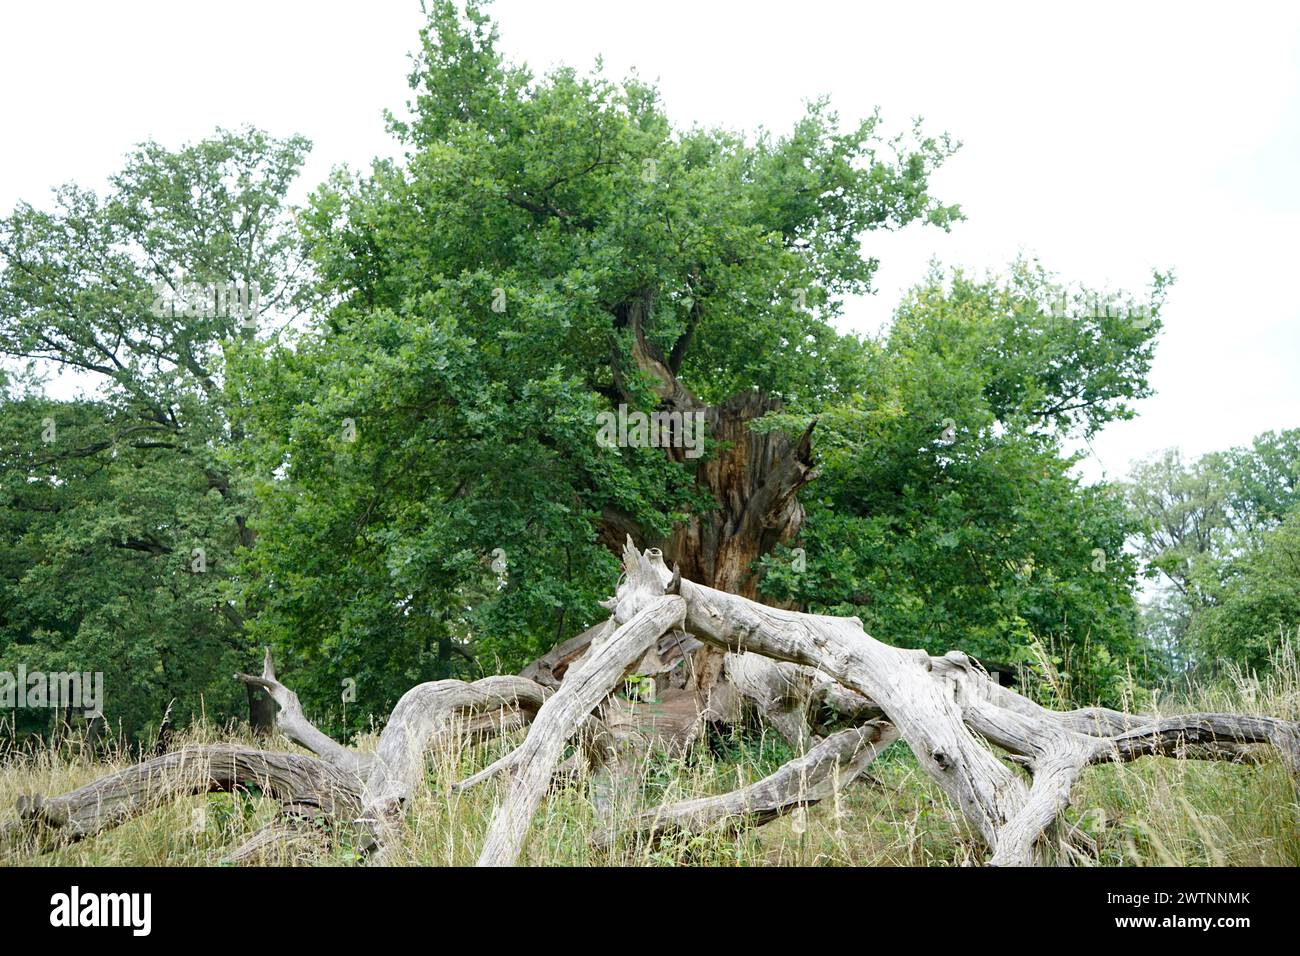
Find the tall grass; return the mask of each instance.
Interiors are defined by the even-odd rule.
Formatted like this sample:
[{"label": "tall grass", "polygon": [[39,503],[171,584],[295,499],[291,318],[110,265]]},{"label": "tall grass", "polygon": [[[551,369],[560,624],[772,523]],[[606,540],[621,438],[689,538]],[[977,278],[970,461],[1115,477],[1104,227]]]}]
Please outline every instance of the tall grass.
[{"label": "tall grass", "polygon": [[[795,865],[947,866],[978,862],[982,850],[961,815],[921,770],[905,746],[897,743],[870,767],[870,776],[847,787],[837,797],[754,830],[671,838],[654,845],[626,837],[607,850],[592,848],[591,836],[610,820],[599,820],[586,791],[593,781],[582,778],[547,798],[534,824],[523,862],[540,865],[697,866]],[[1295,790],[1282,765],[1271,755],[1256,765],[1147,757],[1134,763],[1088,768],[1076,789],[1068,819],[1097,842],[1097,855],[1074,855],[1082,865],[1300,865],[1300,813]],[[277,813],[274,802],[256,795],[214,794],[176,801],[93,839],[38,854],[25,850],[0,852],[0,865],[220,865],[233,850]],[[502,786],[491,782],[462,795],[451,792],[450,784],[475,772],[519,742],[518,732],[477,747],[451,745],[429,755],[427,787],[409,804],[407,837],[390,859],[394,865],[469,865],[475,860]],[[615,827],[633,811],[677,800],[726,792],[765,776],[791,756],[786,744],[770,732],[719,738],[687,755],[648,754],[637,786],[616,796],[612,820]],[[53,748],[18,749],[0,767],[0,821],[10,820],[19,794],[65,792],[133,762],[137,756],[124,749],[93,757],[72,738]],[[1229,682],[1155,699],[1155,711],[1230,710],[1300,719],[1300,659],[1295,642],[1279,647],[1272,671],[1262,677],[1237,671]],[[358,859],[343,833],[337,839],[288,844],[259,859],[263,864],[346,865]],[[191,728],[178,743],[243,742],[238,733],[204,724]],[[373,747],[374,735],[358,743]],[[283,739],[273,746],[292,749]]]}]

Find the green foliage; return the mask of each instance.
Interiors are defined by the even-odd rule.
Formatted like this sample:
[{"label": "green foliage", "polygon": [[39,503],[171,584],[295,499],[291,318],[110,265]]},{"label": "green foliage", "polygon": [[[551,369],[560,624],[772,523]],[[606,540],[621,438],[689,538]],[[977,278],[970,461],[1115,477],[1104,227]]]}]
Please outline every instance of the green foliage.
[{"label": "green foliage", "polygon": [[1278,432],[1266,432],[1256,437],[1249,448],[1232,449],[1224,455],[1224,469],[1229,480],[1228,503],[1234,526],[1242,532],[1248,533],[1270,528],[1283,521],[1300,506],[1300,428]]},{"label": "green foliage", "polygon": [[[203,308],[186,298],[193,286],[259,286],[270,315],[286,316],[300,290],[286,281],[295,241],[278,207],[307,147],[301,139],[278,141],[256,131],[225,133],[172,153],[150,142],[131,155],[105,198],[69,185],[55,192],[53,212],[22,204],[0,224],[0,353],[27,364],[0,395],[0,517],[6,545],[0,557],[0,669],[103,671],[108,720],[131,733],[160,720],[171,701],[180,720],[206,706],[221,714],[235,714],[243,693],[229,676],[253,663],[233,585],[235,551],[252,543],[247,492],[226,457],[242,436],[231,429],[222,385],[227,354],[253,345],[237,308]],[[71,369],[94,396],[60,402],[42,396],[41,368]],[[50,715],[26,712],[18,716],[19,730],[44,730]]]},{"label": "green foliage", "polygon": [[1196,581],[1207,563],[1229,548],[1233,530],[1229,510],[1230,481],[1223,456],[1209,455],[1187,464],[1177,450],[1169,450],[1161,455],[1135,465],[1127,491],[1130,508],[1140,525],[1138,552],[1152,570],[1160,572],[1192,602],[1202,600],[1196,592]]},{"label": "green foliage", "polygon": [[1217,568],[1216,580],[1206,585],[1212,599],[1200,614],[1194,616],[1188,630],[1188,640],[1206,670],[1218,671],[1228,662],[1258,671],[1267,670],[1272,654],[1300,624],[1300,508],[1293,508],[1278,525],[1262,533],[1255,541]]},{"label": "green foliage", "polygon": [[1062,319],[1045,306],[1061,294],[1053,278],[1034,265],[1019,264],[1008,281],[973,281],[958,273],[948,281],[936,272],[907,298],[889,335],[867,353],[865,384],[852,403],[828,409],[816,425],[822,473],[805,498],[808,515],[801,562],[786,548],[765,561],[764,591],[826,612],[857,615],[876,638],[940,653],[956,647],[993,663],[1014,664],[1026,660],[1039,641],[1075,647],[1080,669],[1074,685],[1085,699],[1116,703],[1126,661],[1145,671],[1131,594],[1136,568],[1123,543],[1133,527],[1121,500],[1105,486],[1084,487],[1069,473],[1074,461],[1061,453],[1060,436],[1073,428],[1089,434],[1109,420],[1130,414],[1127,403],[1146,394],[1145,376],[1158,319],[1141,328],[1122,317],[1086,314]]},{"label": "green foliage", "polygon": [[1144,613],[1145,626],[1153,642],[1164,645],[1179,671],[1201,671],[1215,675],[1228,665],[1265,669],[1281,638],[1300,624],[1300,452],[1300,429],[1260,434],[1250,445],[1186,462],[1173,450],[1134,467],[1126,494],[1139,531],[1135,538],[1150,575],[1162,585]]}]

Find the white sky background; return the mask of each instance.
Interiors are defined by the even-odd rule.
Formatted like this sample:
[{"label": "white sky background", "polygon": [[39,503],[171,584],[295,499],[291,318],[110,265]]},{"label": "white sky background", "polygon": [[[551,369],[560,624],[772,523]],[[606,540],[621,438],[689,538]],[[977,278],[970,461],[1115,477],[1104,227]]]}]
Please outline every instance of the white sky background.
[{"label": "white sky background", "polygon": [[[612,0],[499,0],[490,9],[501,25],[503,50],[539,71],[562,62],[585,69],[603,54],[607,75],[657,78],[674,123],[787,130],[808,98],[827,93],[847,123],[879,106],[889,130],[904,131],[916,115],[965,146],[933,180],[935,195],[961,204],[969,219],[947,235],[931,228],[867,236],[865,250],[881,259],[876,296],[848,303],[843,326],[871,332],[885,323],[901,292],[920,278],[930,258],[977,270],[1000,269],[1022,251],[1073,281],[1142,292],[1154,267],[1177,270],[1152,376],[1158,395],[1142,403],[1136,421],[1114,424],[1096,439],[1084,475],[1121,477],[1132,459],[1176,444],[1192,455],[1244,443],[1263,430],[1300,427],[1300,306],[1296,291],[1300,182],[1300,4],[962,4],[851,2],[616,2]],[[45,1],[0,6],[0,211],[23,199],[44,206],[51,187],[70,180],[99,189],[131,146],[150,137],[173,148],[222,126],[258,125],[277,135],[302,132],[316,143],[295,200],[341,162],[357,167],[396,151],[383,129],[381,110],[405,105],[408,62],[421,18],[415,0],[328,3],[293,0],[102,3]]]}]

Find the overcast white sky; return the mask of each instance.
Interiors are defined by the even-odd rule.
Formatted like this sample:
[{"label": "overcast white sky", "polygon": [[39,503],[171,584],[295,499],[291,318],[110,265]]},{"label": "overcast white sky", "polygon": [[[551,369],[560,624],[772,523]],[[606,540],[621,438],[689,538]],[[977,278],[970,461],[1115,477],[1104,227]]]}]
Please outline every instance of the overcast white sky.
[{"label": "overcast white sky", "polygon": [[[922,229],[868,237],[866,249],[882,260],[877,296],[848,306],[846,325],[874,331],[931,258],[980,270],[1000,268],[1023,251],[1072,280],[1141,291],[1154,267],[1177,270],[1152,379],[1159,394],[1142,404],[1138,420],[1112,426],[1096,440],[1085,474],[1121,476],[1130,459],[1176,444],[1192,455],[1245,442],[1261,430],[1300,427],[1300,302],[1294,288],[1300,223],[1300,5],[1108,3],[684,2],[623,3],[612,0],[501,0],[492,6],[507,54],[540,70],[560,62],[587,68],[602,54],[609,74],[657,78],[675,122],[785,130],[809,97],[827,93],[846,120],[880,107],[889,127],[901,130],[918,114],[965,145],[934,182],[937,196],[961,203],[969,218],[949,235]],[[0,6],[0,211],[22,198],[43,205],[51,187],[68,180],[99,188],[133,145],[150,137],[171,146],[250,122],[277,134],[304,133],[316,143],[298,196],[340,162],[360,166],[395,151],[383,130],[381,109],[405,104],[407,61],[421,18],[415,0],[101,3],[46,0]]]}]

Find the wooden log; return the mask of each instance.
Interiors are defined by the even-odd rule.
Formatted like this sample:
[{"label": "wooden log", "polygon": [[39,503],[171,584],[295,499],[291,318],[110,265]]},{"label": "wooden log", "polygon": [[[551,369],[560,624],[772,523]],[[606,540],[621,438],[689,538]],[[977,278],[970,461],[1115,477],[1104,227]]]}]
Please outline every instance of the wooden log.
[{"label": "wooden log", "polygon": [[38,794],[21,797],[17,805],[19,824],[8,832],[11,837],[23,830],[36,833],[43,848],[61,840],[74,842],[90,837],[179,797],[253,787],[278,800],[283,808],[296,815],[350,820],[359,808],[360,787],[354,776],[318,758],[303,754],[273,752],[227,744],[189,746],[115,772],[66,794],[50,798]]},{"label": "wooden log", "polygon": [[480,866],[514,865],[522,849],[527,831],[568,741],[588,714],[619,685],[623,677],[662,634],[681,624],[685,609],[682,599],[664,594],[664,585],[648,558],[637,553],[630,543],[625,553],[625,582],[608,604],[619,626],[609,635],[593,643],[580,660],[570,667],[557,692],[542,705],[520,750],[520,757],[510,769],[511,782],[502,804],[493,815],[478,862]]},{"label": "wooden log", "polygon": [[700,834],[712,828],[760,826],[797,808],[814,805],[857,778],[888,745],[898,738],[897,730],[886,721],[876,721],[861,727],[839,731],[816,744],[804,755],[789,761],[768,777],[724,795],[687,800],[645,811],[618,826],[601,828],[591,839],[596,846],[610,846],[620,836],[629,834],[652,842],[674,833]]},{"label": "wooden log", "polygon": [[466,718],[511,707],[525,713],[537,713],[550,692],[535,681],[516,676],[492,676],[470,683],[458,680],[441,680],[418,685],[401,697],[380,737],[362,792],[362,808],[357,821],[363,851],[381,850],[400,828],[403,810],[410,795],[423,780],[425,769],[424,755],[442,735],[458,734]]}]

